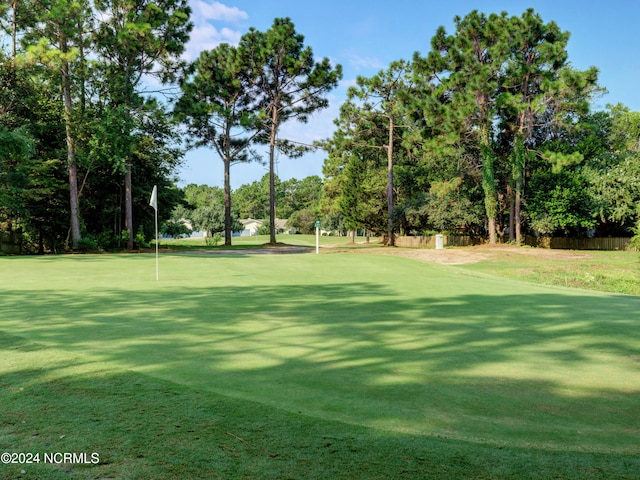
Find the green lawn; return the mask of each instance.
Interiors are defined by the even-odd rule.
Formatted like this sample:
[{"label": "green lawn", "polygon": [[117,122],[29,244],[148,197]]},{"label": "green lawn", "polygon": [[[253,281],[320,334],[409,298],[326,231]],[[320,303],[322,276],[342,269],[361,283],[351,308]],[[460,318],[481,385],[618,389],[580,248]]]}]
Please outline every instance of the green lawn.
[{"label": "green lawn", "polygon": [[637,478],[640,474],[640,322],[640,298],[559,287],[540,286],[456,267],[444,267],[392,256],[336,254],[324,255],[161,255],[159,283],[155,281],[154,255],[93,255],[1,258],[0,340],[0,452],[98,452],[98,465],[0,465],[0,478],[383,478]]},{"label": "green lawn", "polygon": [[[205,238],[197,238],[171,239],[162,239],[159,245],[163,248],[178,249],[211,248],[211,246],[206,244]],[[260,235],[254,236],[232,237],[232,249],[240,249],[262,247],[270,241],[269,235]],[[316,243],[316,239],[315,235],[277,235],[277,241],[285,244],[299,246],[315,247]],[[351,236],[320,236],[318,240],[320,246],[331,247],[353,245]],[[355,238],[355,242],[360,248],[367,246],[365,237],[359,236]],[[380,246],[379,237],[371,237],[369,240],[369,246]],[[221,243],[212,249],[230,249]]]},{"label": "green lawn", "polygon": [[465,265],[464,269],[499,275],[504,277],[551,285],[562,286],[629,294],[640,296],[640,253],[633,251],[554,251],[558,255],[551,257],[526,255],[510,252],[500,252],[494,257],[486,261]]}]

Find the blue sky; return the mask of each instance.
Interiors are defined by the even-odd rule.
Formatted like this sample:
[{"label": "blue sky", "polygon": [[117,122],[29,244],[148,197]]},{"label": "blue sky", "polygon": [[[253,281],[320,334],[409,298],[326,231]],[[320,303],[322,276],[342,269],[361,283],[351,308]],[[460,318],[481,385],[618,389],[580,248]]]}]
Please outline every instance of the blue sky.
[{"label": "blue sky", "polygon": [[[607,2],[568,0],[475,0],[394,0],[320,0],[190,0],[195,27],[187,51],[187,59],[195,59],[201,51],[210,49],[223,42],[234,44],[251,27],[266,31],[276,17],[291,17],[298,33],[305,35],[305,45],[311,46],[317,59],[327,57],[343,67],[343,79],[339,87],[330,94],[330,107],[318,114],[307,124],[288,123],[283,127],[281,136],[304,142],[329,137],[333,130],[333,122],[345,97],[347,89],[359,75],[370,76],[387,67],[394,60],[411,58],[414,52],[428,53],[431,38],[440,24],[452,33],[454,15],[463,16],[475,9],[487,13],[506,11],[511,15],[520,15],[528,8],[534,8],[545,22],[554,21],[564,30],[571,33],[568,49],[570,63],[580,70],[595,65],[600,71],[600,84],[608,90],[607,94],[595,101],[594,108],[604,108],[607,103],[623,103],[633,110],[640,110],[640,96],[637,92],[640,75],[640,35],[636,34],[640,18],[640,3],[635,0],[611,0]],[[187,154],[185,164],[179,173],[180,185],[192,183],[222,186],[222,163],[212,150],[198,149]],[[281,179],[302,178],[311,175],[322,176],[323,152],[317,152],[298,159],[278,158],[277,173]],[[268,171],[259,164],[233,165],[231,172],[232,189],[259,179]]]}]

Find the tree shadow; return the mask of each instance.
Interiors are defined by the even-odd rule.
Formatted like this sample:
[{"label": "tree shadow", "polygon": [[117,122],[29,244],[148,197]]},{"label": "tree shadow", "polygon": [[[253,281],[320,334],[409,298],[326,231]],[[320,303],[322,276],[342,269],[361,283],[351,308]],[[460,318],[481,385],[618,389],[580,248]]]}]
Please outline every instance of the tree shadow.
[{"label": "tree shadow", "polygon": [[171,291],[113,289],[73,297],[55,290],[21,291],[5,290],[0,298],[4,329],[13,332],[0,345],[7,352],[23,338],[75,356],[77,362],[113,365],[193,387],[308,415],[396,431],[497,445],[602,452],[637,453],[640,381],[640,299],[636,297],[556,293],[549,290],[535,290],[530,294],[456,294],[402,299],[395,290],[378,283],[356,282],[336,284],[259,286],[249,290],[236,287],[197,288],[172,286]]},{"label": "tree shadow", "polygon": [[5,465],[1,466],[0,478],[167,478],[297,478],[336,479],[439,478],[456,479],[479,478],[586,478],[606,472],[607,478],[633,478],[640,469],[638,456],[555,451],[527,448],[502,448],[429,436],[385,431],[288,412],[261,404],[218,395],[205,390],[193,389],[130,371],[80,375],[51,379],[50,369],[24,370],[0,375],[0,397],[3,407],[0,417],[0,450],[23,452],[96,452],[100,463]]}]

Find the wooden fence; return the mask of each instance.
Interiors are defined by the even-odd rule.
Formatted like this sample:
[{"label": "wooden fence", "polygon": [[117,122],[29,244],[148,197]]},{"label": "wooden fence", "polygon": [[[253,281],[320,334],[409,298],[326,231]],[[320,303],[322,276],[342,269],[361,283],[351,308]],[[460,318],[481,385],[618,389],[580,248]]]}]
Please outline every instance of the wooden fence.
[{"label": "wooden fence", "polygon": [[[526,236],[524,240],[524,244],[529,246],[542,248],[555,249],[590,250],[626,250],[630,242],[631,238],[609,237],[587,238],[551,237],[532,237]],[[399,236],[394,240],[397,247],[414,247],[435,248],[436,244],[436,236]],[[474,239],[468,236],[451,235],[443,235],[444,247],[459,246],[468,246],[479,243]]]},{"label": "wooden fence", "polygon": [[577,238],[565,237],[532,237],[526,236],[524,244],[529,246],[553,249],[592,250],[626,250],[632,238],[616,237]]},{"label": "wooden fence", "polygon": [[[395,245],[399,247],[420,247],[435,248],[436,244],[436,239],[435,234],[431,236],[399,236],[395,238]],[[469,246],[474,244],[469,236],[453,235],[443,235],[443,243],[445,247],[450,246]]]}]

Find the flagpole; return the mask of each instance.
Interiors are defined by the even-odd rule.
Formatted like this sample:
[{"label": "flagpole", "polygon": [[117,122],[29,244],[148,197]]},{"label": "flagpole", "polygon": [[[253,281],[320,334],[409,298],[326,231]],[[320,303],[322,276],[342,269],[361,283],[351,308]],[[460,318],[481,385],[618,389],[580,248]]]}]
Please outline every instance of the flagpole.
[{"label": "flagpole", "polygon": [[149,204],[151,206],[154,208],[155,216],[154,214],[155,222],[155,235],[156,267],[156,281],[160,280],[159,279],[159,263],[158,259],[159,255],[159,245],[158,222],[158,213],[157,190],[157,186],[154,186],[152,192]]},{"label": "flagpole", "polygon": [[155,244],[156,264],[156,281],[160,280],[159,279],[159,246],[158,225],[158,212],[156,208],[155,210],[155,228],[156,240]]}]

